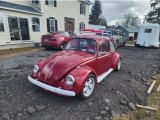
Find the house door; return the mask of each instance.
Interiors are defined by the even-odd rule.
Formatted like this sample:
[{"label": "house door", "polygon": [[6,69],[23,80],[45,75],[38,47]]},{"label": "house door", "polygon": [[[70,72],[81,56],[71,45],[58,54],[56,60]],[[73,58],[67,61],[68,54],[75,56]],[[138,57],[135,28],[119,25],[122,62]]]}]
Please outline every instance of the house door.
[{"label": "house door", "polygon": [[74,32],[74,28],[75,24],[74,26],[75,22],[73,18],[69,18],[65,17],[65,31],[69,32],[71,36],[72,36]]},{"label": "house door", "polygon": [[29,31],[28,24],[28,20],[25,18],[10,17],[8,17],[8,20],[10,32],[10,37],[12,41],[19,40],[30,40]]}]

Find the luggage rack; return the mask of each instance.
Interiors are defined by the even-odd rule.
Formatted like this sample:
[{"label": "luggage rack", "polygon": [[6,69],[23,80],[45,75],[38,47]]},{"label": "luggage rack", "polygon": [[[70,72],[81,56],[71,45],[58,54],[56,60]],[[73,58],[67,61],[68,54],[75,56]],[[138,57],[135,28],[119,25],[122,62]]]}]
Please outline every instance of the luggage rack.
[{"label": "luggage rack", "polygon": [[106,37],[112,38],[112,36],[109,31],[105,30],[101,30],[91,29],[85,29],[81,30],[79,35],[98,35],[102,37],[102,40],[105,36]]}]

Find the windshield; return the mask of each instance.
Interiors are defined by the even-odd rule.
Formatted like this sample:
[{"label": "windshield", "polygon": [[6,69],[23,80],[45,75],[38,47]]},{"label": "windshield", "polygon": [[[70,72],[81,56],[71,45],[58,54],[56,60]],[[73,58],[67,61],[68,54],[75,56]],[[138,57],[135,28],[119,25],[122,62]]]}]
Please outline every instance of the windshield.
[{"label": "windshield", "polygon": [[96,42],[94,40],[86,39],[78,38],[74,38],[76,39],[71,39],[68,43],[66,47],[66,50],[77,50],[81,51],[95,54],[96,50]]}]

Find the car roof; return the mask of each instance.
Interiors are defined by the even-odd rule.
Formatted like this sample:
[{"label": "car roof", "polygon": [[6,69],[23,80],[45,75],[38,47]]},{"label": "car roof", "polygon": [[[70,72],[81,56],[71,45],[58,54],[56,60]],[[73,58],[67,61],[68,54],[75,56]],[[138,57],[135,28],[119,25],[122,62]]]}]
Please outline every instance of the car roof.
[{"label": "car roof", "polygon": [[104,37],[97,35],[79,35],[81,36],[77,36],[73,38],[82,38],[95,40],[96,42],[100,44],[101,43],[107,41],[111,41],[111,39],[107,37],[103,36]]}]

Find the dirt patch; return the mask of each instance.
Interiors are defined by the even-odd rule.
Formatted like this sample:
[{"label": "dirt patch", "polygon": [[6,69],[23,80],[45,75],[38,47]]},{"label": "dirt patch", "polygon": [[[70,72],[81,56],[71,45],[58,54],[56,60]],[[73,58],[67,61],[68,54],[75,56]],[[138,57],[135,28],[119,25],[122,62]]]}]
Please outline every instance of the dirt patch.
[{"label": "dirt patch", "polygon": [[21,55],[29,53],[36,51],[40,50],[39,49],[39,48],[32,47],[29,47],[25,48],[16,48],[12,49],[0,50],[0,58],[2,58],[14,56]]},{"label": "dirt patch", "polygon": [[[0,94],[0,119],[5,120],[9,119],[14,120],[36,120],[34,119],[43,120],[52,120],[50,119],[59,120],[82,120],[99,118],[103,118],[108,119],[113,113],[116,117],[120,114],[125,113],[133,110],[128,106],[128,102],[129,103],[137,104],[136,103],[145,105],[147,102],[146,100],[147,96],[146,92],[149,86],[142,80],[150,78],[152,74],[159,73],[160,69],[160,57],[157,55],[160,55],[160,49],[151,49],[131,47],[123,47],[118,49],[118,51],[122,56],[122,69],[118,72],[113,72],[104,80],[97,86],[95,92],[90,98],[86,100],[82,100],[76,97],[64,97],[49,93],[33,85],[27,81],[27,75],[29,75],[32,70],[32,66],[34,65],[36,61],[44,57],[47,57],[55,51],[50,51],[42,50],[27,54],[27,55],[12,56],[7,58],[0,59]],[[39,110],[34,106],[45,106],[45,109]]]}]

